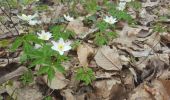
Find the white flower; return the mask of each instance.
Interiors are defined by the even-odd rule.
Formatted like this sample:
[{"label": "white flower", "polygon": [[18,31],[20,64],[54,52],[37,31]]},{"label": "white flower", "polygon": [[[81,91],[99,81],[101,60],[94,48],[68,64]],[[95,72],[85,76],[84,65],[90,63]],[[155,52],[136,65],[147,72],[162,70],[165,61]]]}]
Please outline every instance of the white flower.
[{"label": "white flower", "polygon": [[71,44],[70,42],[64,42],[63,38],[60,38],[58,42],[52,41],[53,45],[51,48],[56,51],[58,51],[60,55],[63,55],[65,51],[67,51],[71,49],[70,43]]},{"label": "white flower", "polygon": [[64,15],[64,18],[68,21],[74,21],[74,18],[69,16],[68,14],[68,16]]},{"label": "white flower", "polygon": [[37,13],[33,14],[35,15],[27,15],[23,14],[20,16],[21,15],[17,15],[19,18],[25,21],[29,21],[34,19],[34,18],[38,17]]},{"label": "white flower", "polygon": [[44,40],[49,40],[52,36],[53,35],[49,32],[45,32],[43,29],[41,32],[41,34],[39,33],[36,34],[40,37],[37,38]]},{"label": "white flower", "polygon": [[27,22],[30,24],[28,25],[32,25],[41,24],[41,21],[35,20],[31,20]]},{"label": "white flower", "polygon": [[42,22],[37,20],[34,18],[38,17],[38,14],[36,13],[33,15],[27,15],[23,14],[20,16],[21,15],[17,15],[19,18],[23,20],[28,22],[29,25],[33,25],[40,24]]},{"label": "white flower", "polygon": [[111,24],[113,24],[117,22],[117,19],[112,17],[113,16],[108,17],[110,16],[106,16],[103,20],[108,23]]},{"label": "white flower", "polygon": [[126,2],[120,2],[117,8],[118,10],[123,11],[124,10],[126,6]]}]

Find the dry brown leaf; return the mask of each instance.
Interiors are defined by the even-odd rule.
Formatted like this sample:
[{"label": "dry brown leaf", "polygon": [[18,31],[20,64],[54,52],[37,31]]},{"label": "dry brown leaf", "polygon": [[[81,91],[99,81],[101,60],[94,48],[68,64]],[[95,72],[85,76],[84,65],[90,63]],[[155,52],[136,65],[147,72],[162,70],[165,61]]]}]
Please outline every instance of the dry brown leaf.
[{"label": "dry brown leaf", "polygon": [[109,98],[109,97],[111,93],[112,87],[118,83],[119,85],[120,81],[115,79],[110,79],[112,80],[108,80],[96,81],[94,84],[94,86],[96,91],[96,95],[103,100],[107,98]]},{"label": "dry brown leaf", "polygon": [[66,99],[67,100],[75,100],[75,98],[72,93],[72,90],[68,89],[64,90],[62,90],[62,94]]},{"label": "dry brown leaf", "polygon": [[128,100],[153,100],[150,95],[145,89],[143,84],[140,85],[136,88],[133,90],[132,94],[130,94]]},{"label": "dry brown leaf", "polygon": [[150,83],[154,86],[152,88],[148,86],[150,88],[148,89],[154,90],[150,92],[151,91],[147,91],[149,92],[153,95],[155,99],[156,100],[169,100],[170,98],[164,86],[161,81],[157,80],[155,80]]},{"label": "dry brown leaf", "polygon": [[79,47],[77,49],[77,53],[79,61],[82,67],[83,66],[88,66],[88,59],[87,59],[89,55],[93,53],[94,51],[94,49],[88,45],[86,44],[81,44],[83,45],[79,45]]},{"label": "dry brown leaf", "polygon": [[74,20],[74,21],[69,22],[69,25],[68,23],[67,29],[72,31],[76,33],[77,35],[81,35],[84,34],[89,31],[89,28],[85,27],[84,28],[83,22],[78,20]]},{"label": "dry brown leaf", "polygon": [[[114,84],[116,85],[113,85],[110,93],[109,100],[125,100],[126,97],[127,99],[128,93],[126,93],[126,91],[125,87],[122,86],[124,85],[118,84]],[[107,98],[107,100],[108,100],[108,99]]]},{"label": "dry brown leaf", "polygon": [[[24,66],[22,66],[18,68],[17,69],[10,73],[8,73],[5,75],[0,77],[0,84],[1,84],[15,77],[19,76],[23,74],[27,71],[29,70]],[[1,72],[1,74],[2,74],[2,73]]]},{"label": "dry brown leaf", "polygon": [[137,99],[142,100],[169,100],[170,97],[169,96],[164,86],[161,81],[155,80],[154,80],[149,84],[151,85],[146,85],[148,84],[144,83],[140,85],[135,89],[133,90],[135,91],[131,92],[132,94],[130,95],[128,100],[139,100]]},{"label": "dry brown leaf", "polygon": [[119,55],[117,50],[114,46],[112,49],[108,46],[104,46],[100,48],[94,58],[96,61],[97,65],[101,67],[106,70],[121,70],[122,68],[122,66],[119,59]]},{"label": "dry brown leaf", "polygon": [[156,20],[154,19],[158,17],[156,15],[152,15],[147,12],[145,8],[144,8],[140,10],[140,15],[139,13],[140,17],[140,20],[139,20],[142,25],[146,25],[152,21]]},{"label": "dry brown leaf", "polygon": [[159,4],[160,0],[155,0],[154,2],[151,0],[146,0],[146,2],[144,3],[142,3],[142,7],[150,7],[157,6]]},{"label": "dry brown leaf", "polygon": [[157,79],[160,81],[161,81],[161,82],[165,88],[169,96],[170,96],[170,87],[169,89],[170,84],[170,80],[161,79]]},{"label": "dry brown leaf", "polygon": [[96,79],[98,79],[111,78],[113,76],[111,75],[116,75],[118,73],[114,72],[116,73],[110,73],[101,71],[97,71],[95,74]]},{"label": "dry brown leaf", "polygon": [[21,83],[17,81],[13,81],[13,84],[11,85],[7,85],[6,88],[7,93],[12,96],[13,99],[16,99],[17,97],[17,100],[41,100],[43,96],[42,93],[41,93],[36,85],[33,86],[35,87],[31,86],[22,87]]},{"label": "dry brown leaf", "polygon": [[52,89],[61,89],[67,86],[68,82],[67,78],[66,80],[65,77],[61,72],[57,72],[56,71],[55,76],[51,81],[51,82],[48,81],[47,76],[46,74],[44,77],[43,77],[46,84]]}]

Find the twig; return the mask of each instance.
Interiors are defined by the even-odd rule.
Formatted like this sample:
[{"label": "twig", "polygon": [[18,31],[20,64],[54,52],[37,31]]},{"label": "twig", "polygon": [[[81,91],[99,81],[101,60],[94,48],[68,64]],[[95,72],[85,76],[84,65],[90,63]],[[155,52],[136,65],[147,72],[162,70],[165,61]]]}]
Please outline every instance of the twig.
[{"label": "twig", "polygon": [[5,10],[4,11],[2,7],[0,7],[1,11],[7,16],[14,26],[14,27],[18,34],[19,36],[19,32],[14,23],[11,17],[7,14]]}]

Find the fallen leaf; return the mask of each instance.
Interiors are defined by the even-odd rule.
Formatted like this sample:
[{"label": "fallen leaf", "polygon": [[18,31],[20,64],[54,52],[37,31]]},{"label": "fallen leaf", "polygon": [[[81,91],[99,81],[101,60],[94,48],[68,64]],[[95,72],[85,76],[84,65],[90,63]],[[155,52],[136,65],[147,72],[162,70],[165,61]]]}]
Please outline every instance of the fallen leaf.
[{"label": "fallen leaf", "polygon": [[84,34],[89,31],[89,28],[85,27],[84,28],[83,22],[78,20],[75,20],[68,23],[67,29],[72,31],[76,33],[77,35],[81,35]]},{"label": "fallen leaf", "polygon": [[119,55],[117,50],[113,45],[112,49],[108,46],[104,46],[100,48],[97,52],[97,53],[94,58],[98,66],[99,66],[106,70],[121,70],[122,68],[122,66],[119,60]]},{"label": "fallen leaf", "polygon": [[94,84],[94,85],[96,92],[97,97],[103,100],[108,99],[111,94],[112,87],[115,85],[120,83],[120,81],[115,79],[110,79],[112,80],[108,80],[96,81]]},{"label": "fallen leaf", "polygon": [[61,94],[67,99],[65,100],[75,100],[75,98],[72,93],[72,90],[68,89],[64,90],[63,89]]},{"label": "fallen leaf", "polygon": [[88,45],[86,44],[81,44],[83,45],[79,45],[79,47],[77,49],[77,53],[79,61],[82,67],[83,66],[88,66],[88,59],[89,55],[93,53],[94,51],[94,49]]},{"label": "fallen leaf", "polygon": [[12,96],[13,99],[16,99],[17,97],[17,100],[41,100],[43,96],[41,92],[39,91],[38,86],[34,85],[34,87],[30,86],[22,87],[21,83],[17,81],[13,81],[13,84],[11,85],[6,85],[6,90],[9,95]]},{"label": "fallen leaf", "polygon": [[128,94],[126,91],[125,87],[124,87],[120,84],[116,84],[114,85],[113,85],[109,96],[109,100],[123,100],[127,98]]},{"label": "fallen leaf", "polygon": [[142,7],[150,7],[157,6],[159,4],[160,0],[155,0],[153,3],[152,0],[146,0],[146,2],[144,3],[142,3]]},{"label": "fallen leaf", "polygon": [[48,81],[47,76],[46,74],[44,77],[43,77],[46,84],[52,89],[62,89],[67,86],[68,82],[67,78],[66,80],[64,76],[61,72],[57,72],[56,71],[55,76],[51,81],[51,82]]},{"label": "fallen leaf", "polygon": [[[23,74],[27,71],[29,70],[25,67],[23,66],[22,66],[13,71],[9,73],[5,74],[5,75],[0,77],[0,84],[1,84],[15,77],[19,76]],[[2,73],[1,72],[1,74],[2,74]]]}]

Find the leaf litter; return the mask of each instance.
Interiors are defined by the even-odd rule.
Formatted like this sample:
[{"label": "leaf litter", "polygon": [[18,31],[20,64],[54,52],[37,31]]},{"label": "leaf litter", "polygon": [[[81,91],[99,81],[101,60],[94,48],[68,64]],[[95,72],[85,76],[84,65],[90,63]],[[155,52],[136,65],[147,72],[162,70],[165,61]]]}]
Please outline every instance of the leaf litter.
[{"label": "leaf litter", "polygon": [[[124,22],[120,28],[115,29],[117,33],[117,37],[109,42],[109,43],[99,47],[95,45],[93,39],[96,32],[101,30],[93,28],[96,23],[93,23],[92,27],[85,24],[83,20],[93,14],[89,12],[85,12],[84,6],[80,3],[76,4],[75,8],[68,8],[70,7],[67,3],[63,4],[47,0],[40,0],[40,3],[47,2],[49,9],[46,11],[40,13],[40,19],[42,20],[44,29],[48,30],[48,27],[51,23],[56,24],[60,24],[65,23],[66,27],[65,28],[77,34],[72,39],[80,39],[80,44],[76,48],[76,49],[67,54],[72,58],[67,62],[62,63],[66,70],[65,73],[56,72],[55,76],[51,82],[49,83],[46,75],[39,77],[34,73],[35,78],[32,83],[27,86],[22,86],[19,76],[21,76],[26,71],[28,71],[27,64],[23,64],[19,63],[18,56],[22,54],[20,48],[15,54],[11,54],[6,47],[0,47],[0,73],[4,73],[0,77],[0,92],[4,99],[8,97],[2,94],[6,93],[14,99],[21,100],[41,100],[47,96],[51,96],[53,100],[126,100],[169,100],[170,96],[170,92],[169,88],[170,82],[169,80],[170,76],[169,63],[170,45],[169,18],[170,12],[167,10],[170,4],[168,0],[141,0],[142,8],[137,11],[135,9],[127,6],[128,12],[133,18],[137,20],[137,25],[134,26]],[[13,39],[25,34],[28,30],[24,25],[25,23],[22,24],[22,28],[17,20],[16,23],[18,24],[19,32],[23,34],[19,34],[13,25],[11,29],[5,24],[10,24],[8,23],[0,23],[0,39]],[[86,85],[80,81],[75,80],[75,69],[84,66],[94,69],[95,79],[90,85]],[[70,9],[74,9],[73,13],[79,13],[82,17],[77,19],[77,15],[74,16],[75,20],[68,22],[63,19],[63,14],[67,13]],[[162,24],[168,30],[161,32],[158,27],[156,32],[152,25],[158,22]],[[100,17],[107,12],[102,12],[99,7],[97,13],[95,16]],[[17,67],[10,71],[8,67],[13,67],[15,62]],[[160,15],[168,17],[163,20],[163,21],[159,19]],[[39,90],[43,87],[48,87],[43,91]],[[90,13],[90,15],[86,17],[86,13]],[[9,19],[5,19],[5,22],[9,22]],[[100,5],[105,1],[101,0]],[[35,8],[32,5],[29,9]],[[4,14],[3,13],[0,9],[0,14]],[[35,30],[33,27],[31,31]],[[12,56],[17,55],[17,57]],[[105,9],[104,4],[103,7]]]}]

